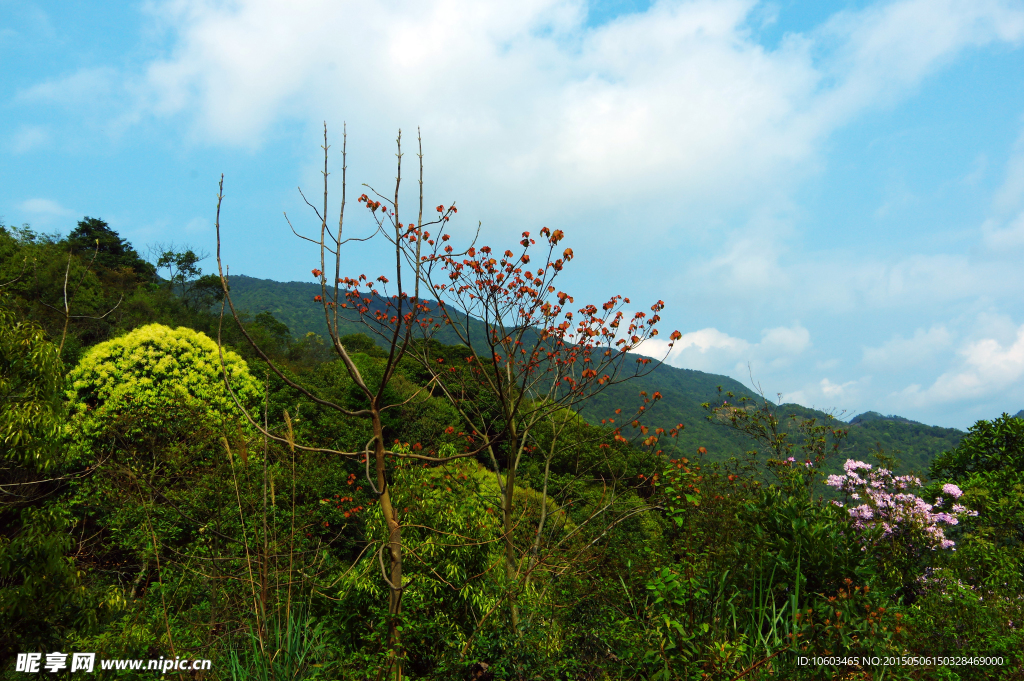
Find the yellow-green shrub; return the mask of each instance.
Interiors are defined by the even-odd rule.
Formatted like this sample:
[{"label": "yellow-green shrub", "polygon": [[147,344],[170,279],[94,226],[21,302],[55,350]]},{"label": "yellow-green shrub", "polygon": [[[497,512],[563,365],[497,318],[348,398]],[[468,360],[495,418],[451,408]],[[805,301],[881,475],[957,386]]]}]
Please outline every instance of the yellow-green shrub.
[{"label": "yellow-green shrub", "polygon": [[[99,344],[87,351],[68,378],[67,396],[70,403],[76,435],[88,442],[114,429],[123,441],[173,432],[183,427],[182,414],[189,414],[187,427],[222,430],[227,422],[244,418],[223,383],[221,364],[216,343],[204,334],[185,327],[174,329],[156,323],[137,329],[121,337]],[[263,395],[262,387],[249,373],[246,363],[235,353],[224,350],[224,364],[232,389],[241,404],[250,410],[258,409]]]}]

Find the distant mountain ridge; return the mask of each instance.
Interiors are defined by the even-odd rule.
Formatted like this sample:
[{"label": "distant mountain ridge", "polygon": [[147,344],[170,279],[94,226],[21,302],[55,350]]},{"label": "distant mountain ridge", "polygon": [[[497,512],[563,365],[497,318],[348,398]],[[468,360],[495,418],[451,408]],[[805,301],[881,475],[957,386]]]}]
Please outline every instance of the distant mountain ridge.
[{"label": "distant mountain ridge", "polygon": [[889,421],[898,423],[902,423],[914,425],[926,425],[900,416],[892,415],[887,416],[873,411],[868,411],[852,418],[848,423],[851,425],[857,425],[879,421]]},{"label": "distant mountain ridge", "polygon": [[[646,422],[649,426],[669,428],[683,422],[685,428],[675,440],[663,440],[666,452],[695,458],[698,447],[705,447],[711,460],[722,460],[741,455],[755,446],[747,437],[719,424],[710,423],[701,404],[720,401],[719,389],[760,399],[751,389],[729,377],[661,364],[646,376],[610,387],[585,403],[580,413],[592,423],[616,417],[614,409],[621,408],[628,414],[639,404],[639,391],[662,392],[663,398],[650,411]],[[826,468],[835,472],[847,457],[874,462],[879,447],[889,455],[896,450],[903,471],[924,474],[932,459],[938,454],[956,446],[966,433],[958,430],[926,425],[903,417],[867,411],[849,420],[849,436],[843,451]],[[268,311],[287,326],[294,336],[301,337],[310,332],[327,335],[322,306],[312,299],[321,293],[320,284],[301,282],[280,282],[233,274],[229,280],[235,307],[253,314]],[[822,420],[828,416],[826,412],[793,404],[776,406],[777,415]],[[353,315],[351,319],[340,321],[342,335],[364,331]],[[454,344],[459,342],[451,330],[443,329],[435,338],[442,343]]]},{"label": "distant mountain ridge", "polygon": [[[314,296],[320,296],[322,292],[320,284],[307,282],[280,282],[241,275],[230,275],[229,280],[230,294],[236,310],[254,315],[263,312],[269,312],[279,321],[285,324],[294,337],[301,338],[311,332],[324,337],[328,335],[323,306],[314,300]],[[365,332],[356,312],[350,308],[338,310],[339,336]],[[460,343],[458,337],[452,329],[442,328],[433,337],[439,342],[451,345]],[[475,338],[482,325],[470,324]],[[340,287],[339,296],[344,303],[345,289]],[[328,287],[329,293],[333,294],[333,287]],[[370,307],[376,310],[375,303],[371,303]]]},{"label": "distant mountain ridge", "polygon": [[[314,300],[314,296],[321,295],[321,288],[319,284],[308,282],[281,282],[242,275],[232,275],[228,278],[231,297],[236,309],[254,314],[266,311],[271,313],[278,320],[288,326],[292,335],[301,339],[310,331],[326,337],[327,329],[322,306]],[[357,323],[350,320],[345,326],[351,325],[351,331],[347,330],[342,333],[353,333],[359,330]]]}]

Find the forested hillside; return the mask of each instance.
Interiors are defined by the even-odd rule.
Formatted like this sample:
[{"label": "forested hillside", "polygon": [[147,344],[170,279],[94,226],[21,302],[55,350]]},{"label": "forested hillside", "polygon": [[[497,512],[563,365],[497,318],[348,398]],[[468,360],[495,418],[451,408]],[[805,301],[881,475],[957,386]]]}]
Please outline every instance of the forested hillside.
[{"label": "forested hillside", "polygon": [[[706,447],[708,460],[722,461],[750,450],[753,445],[748,437],[719,423],[711,423],[702,404],[722,401],[718,388],[737,396],[756,395],[750,388],[728,377],[661,364],[645,377],[612,387],[585,403],[581,412],[592,424],[615,417],[615,409],[632,410],[639,402],[639,391],[660,392],[663,396],[646,421],[655,427],[670,428],[681,423],[686,427],[665,447],[672,455],[693,456],[698,447]],[[850,420],[849,437],[828,467],[829,472],[837,473],[846,457],[875,462],[879,446],[885,454],[897,457],[901,471],[924,474],[936,455],[956,446],[965,433],[960,430],[929,426],[898,417],[884,417],[874,412],[868,412]],[[234,275],[230,279],[235,304],[251,313],[268,312],[288,326],[293,335],[300,339],[310,332],[325,336],[326,330],[323,308],[313,300],[322,291],[317,283],[281,282]],[[792,404],[782,404],[776,409],[781,419],[794,415],[802,419],[827,419],[826,412]],[[364,331],[350,310],[342,310],[347,320],[342,326],[344,334]],[[459,340],[449,329],[440,329],[434,336],[439,342],[454,344]]]},{"label": "forested hillside", "polygon": [[[230,275],[229,280],[233,300],[239,308],[254,313],[269,312],[278,320],[289,328],[291,335],[300,338],[311,332],[324,337],[328,334],[322,306],[316,304],[314,297],[321,294],[320,284],[309,282],[279,282],[240,275]],[[343,331],[354,332],[365,330],[354,321],[346,321]],[[341,315],[349,317],[353,315],[347,311],[340,311]]]},{"label": "forested hillside", "polygon": [[[796,405],[772,405],[728,378],[645,362],[641,341],[653,337],[661,302],[642,315],[623,316],[621,296],[599,306],[574,303],[551,282],[573,257],[558,231],[524,235],[519,252],[483,247],[434,260],[453,284],[447,299],[470,309],[511,300],[529,323],[509,331],[485,314],[463,323],[450,312],[398,295],[367,302],[364,280],[346,280],[341,298],[363,314],[335,330],[316,326],[334,301],[315,300],[320,286],[232,278],[230,291],[240,318],[218,319],[221,284],[190,251],[160,253],[153,264],[100,219],[86,218],[66,238],[0,226],[0,679],[71,674],[68,654],[95,654],[97,678],[155,679],[150,659],[167,678],[293,680],[639,680],[1021,678],[1024,644],[1024,419],[995,415],[962,433],[868,413],[846,423]],[[443,316],[471,327],[476,352],[450,342]],[[412,224],[395,248],[448,242]],[[142,668],[112,671],[112,660],[139,660]],[[876,666],[872,659],[917,659],[915,664]],[[385,329],[399,341],[382,347],[373,332]],[[382,222],[388,214],[365,196],[360,200]],[[868,456],[880,444],[883,466]]]}]

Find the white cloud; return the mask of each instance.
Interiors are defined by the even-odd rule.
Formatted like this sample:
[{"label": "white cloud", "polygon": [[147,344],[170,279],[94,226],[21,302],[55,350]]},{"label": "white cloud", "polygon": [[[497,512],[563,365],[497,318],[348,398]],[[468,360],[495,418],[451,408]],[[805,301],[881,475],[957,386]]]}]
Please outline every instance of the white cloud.
[{"label": "white cloud", "polygon": [[951,347],[953,336],[943,324],[936,324],[926,330],[918,328],[910,339],[897,334],[878,347],[863,347],[863,362],[866,366],[876,369],[889,369],[898,370],[934,362],[937,354]]},{"label": "white cloud", "polygon": [[[982,310],[992,300],[1015,300],[1014,292],[1024,288],[1024,269],[1018,265],[1024,250],[1024,133],[1020,134],[1007,163],[1002,181],[992,196],[989,217],[980,226],[938,223],[917,228],[917,232],[944,240],[955,239],[963,244],[952,249],[883,240],[885,249],[854,244],[845,248],[811,250],[804,244],[811,232],[800,234],[791,227],[800,211],[783,201],[768,205],[748,220],[746,225],[726,232],[716,253],[708,257],[701,253],[684,272],[677,288],[697,290],[715,306],[737,299],[790,316],[794,310],[827,314],[906,310],[916,317],[929,312],[944,316],[950,304]],[[907,347],[895,341],[878,348],[864,348],[864,362],[872,367],[891,366],[883,357],[898,352],[905,358],[893,362],[922,363],[940,337],[938,328],[926,333],[918,329]],[[716,282],[709,297],[705,283],[710,281]],[[975,168],[984,168],[982,160],[975,160]],[[876,228],[869,222],[864,228]]]},{"label": "white cloud", "polygon": [[980,397],[991,397],[1013,385],[1024,375],[1024,324],[1017,329],[1015,338],[1012,342],[1002,343],[995,338],[984,338],[967,343],[958,353],[961,357],[960,366],[939,376],[930,387],[923,389],[917,384],[912,384],[897,395],[917,406],[957,402]]},{"label": "white cloud", "polygon": [[201,217],[194,217],[185,224],[184,229],[185,232],[191,234],[197,234],[207,232],[211,229],[211,224],[209,219]]},{"label": "white cloud", "polygon": [[996,254],[1018,253],[1024,244],[1024,211],[1004,223],[994,219],[985,220],[981,228],[983,242],[986,247]]},{"label": "white cloud", "polygon": [[[999,298],[1024,286],[1024,270],[1003,251],[998,261],[973,249],[956,253],[915,253],[899,247],[889,249],[813,250],[770,234],[740,236],[727,242],[721,252],[683,270],[677,289],[699,291],[709,306],[744,305],[747,310],[771,310],[785,315],[814,313],[828,315],[905,310],[917,313],[935,309],[935,305],[968,304],[979,299]],[[709,292],[707,282],[716,282]],[[1010,234],[1001,237],[1009,242]]]},{"label": "white cloud", "polygon": [[25,201],[18,205],[18,209],[25,213],[46,218],[51,217],[66,217],[76,215],[75,211],[66,208],[62,206],[57,202],[49,199],[37,198],[33,198]]},{"label": "white cloud", "polygon": [[819,31],[819,35],[836,37],[841,46],[831,57],[833,70],[846,76],[833,93],[834,105],[856,108],[866,102],[884,101],[900,95],[938,68],[946,64],[961,50],[997,42],[1019,43],[1024,35],[1024,15],[1019,6],[998,0],[906,0],[902,2],[880,3],[858,12],[843,11],[837,14]]},{"label": "white cloud", "polygon": [[769,356],[788,357],[799,355],[811,345],[809,331],[797,323],[792,327],[778,327],[764,331],[758,347],[761,353]]},{"label": "white cloud", "polygon": [[81,69],[65,77],[36,84],[17,93],[15,99],[20,102],[29,103],[58,104],[66,106],[78,106],[95,103],[108,97],[121,82],[121,75],[111,67]]},{"label": "white cloud", "polygon": [[[838,15],[820,29],[803,35],[789,34],[776,49],[765,49],[751,29],[760,13],[754,0],[664,1],[596,28],[586,26],[583,0],[539,0],[481,3],[470,0],[362,3],[320,0],[286,4],[260,0],[215,4],[200,0],[176,0],[155,5],[154,13],[176,39],[168,57],[149,63],[145,76],[150,110],[160,115],[185,115],[199,136],[227,144],[254,146],[279,119],[347,119],[363,139],[391,137],[395,128],[421,122],[430,148],[446,150],[433,170],[474,197],[525,195],[545,205],[545,213],[624,205],[630,197],[658,196],[662,215],[688,208],[718,206],[725,197],[733,208],[777,195],[816,168],[822,140],[858,113],[903,95],[964,49],[994,42],[1016,42],[1024,35],[1024,11],[1004,3],[980,0],[907,0]],[[671,226],[663,220],[641,235],[649,240]]]},{"label": "white cloud", "polygon": [[821,393],[828,398],[839,398],[843,396],[847,389],[851,386],[856,385],[857,381],[850,381],[840,384],[834,384],[827,378],[823,378],[820,383]]},{"label": "white cloud", "polygon": [[801,384],[802,388],[782,393],[781,400],[787,403],[794,403],[823,410],[834,415],[838,418],[849,418],[852,414],[851,409],[864,402],[865,394],[871,390],[872,379],[869,375],[837,383],[826,377],[819,380],[809,380]]},{"label": "white cloud", "polygon": [[738,294],[745,292],[759,290],[765,282],[772,282],[774,290],[786,290],[794,284],[792,274],[780,261],[785,253],[779,235],[786,228],[776,223],[766,227],[760,224],[748,228],[724,240],[721,253],[694,269],[694,279],[724,282],[722,286]]},{"label": "white cloud", "polygon": [[51,137],[49,131],[44,127],[36,125],[23,125],[11,136],[10,149],[15,154],[21,154],[46,145],[50,142]]},{"label": "white cloud", "polygon": [[[751,279],[773,282],[769,297],[776,301],[799,295],[802,309],[845,311],[907,310],[916,314],[930,309],[940,316],[948,311],[939,307],[954,304],[966,306],[1011,297],[1024,286],[1024,269],[1018,265],[1024,244],[1024,136],[1021,134],[1005,170],[1005,177],[992,199],[991,216],[979,226],[936,225],[936,232],[965,241],[965,245],[949,252],[913,252],[914,246],[897,246],[893,249],[843,250],[791,253],[781,237],[782,229],[748,230],[752,235],[726,247],[723,253],[698,273],[702,279],[722,280],[730,294],[769,294],[769,290],[742,279],[745,271],[756,273]],[[931,356],[918,352],[935,350],[934,344],[944,338],[935,327],[927,333],[918,330],[910,343],[923,344],[917,349],[904,346],[906,361],[911,362]],[[898,344],[864,349],[864,362],[879,367],[884,354],[896,352]]]},{"label": "white cloud", "polygon": [[641,351],[659,359],[665,355],[668,365],[710,372],[746,375],[749,363],[753,369],[774,369],[788,365],[794,358],[802,354],[811,344],[809,332],[798,323],[791,327],[780,327],[763,330],[760,342],[752,343],[740,338],[731,336],[715,328],[707,328],[684,334],[669,350],[668,342],[656,339],[645,342]]},{"label": "white cloud", "polygon": [[674,350],[674,354],[684,353],[688,348],[692,348],[698,352],[703,353],[713,350],[722,349],[735,353],[747,352],[751,344],[744,340],[732,337],[714,328],[709,328],[685,334],[677,341]]}]

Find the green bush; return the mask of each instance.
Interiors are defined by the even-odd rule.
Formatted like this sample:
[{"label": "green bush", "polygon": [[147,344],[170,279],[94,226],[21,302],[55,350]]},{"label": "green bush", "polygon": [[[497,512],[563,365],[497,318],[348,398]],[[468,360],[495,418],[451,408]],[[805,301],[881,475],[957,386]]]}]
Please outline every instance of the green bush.
[{"label": "green bush", "polygon": [[[216,427],[243,416],[224,385],[217,345],[204,334],[183,327],[174,329],[158,324],[151,324],[91,348],[69,375],[67,393],[77,434],[87,442],[95,443],[114,430],[123,443],[157,433],[163,438],[179,430],[181,406],[199,415],[207,427]],[[249,373],[246,363],[234,353],[224,350],[223,361],[232,389],[240,404],[250,411],[259,407],[263,391],[260,385]],[[190,420],[188,428],[196,428],[196,423]]]},{"label": "green bush", "polygon": [[57,347],[46,340],[42,329],[31,323],[19,320],[9,305],[10,300],[5,296],[0,299],[0,393],[4,398],[0,403],[0,442],[7,458],[29,466],[45,468],[52,463],[50,455],[64,417],[64,411],[60,391],[63,383],[62,368]]}]

